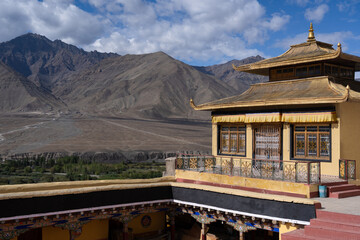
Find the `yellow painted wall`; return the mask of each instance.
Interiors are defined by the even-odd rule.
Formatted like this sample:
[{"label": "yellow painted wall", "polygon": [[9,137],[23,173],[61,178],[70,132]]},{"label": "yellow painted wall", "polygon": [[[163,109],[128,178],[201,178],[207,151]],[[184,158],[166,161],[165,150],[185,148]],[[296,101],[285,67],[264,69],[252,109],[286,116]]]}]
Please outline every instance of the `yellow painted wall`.
[{"label": "yellow painted wall", "polygon": [[[140,234],[148,232],[161,231],[165,228],[165,212],[155,212],[157,213],[152,213],[142,214],[139,216],[133,219],[128,225],[128,227],[132,229],[132,233],[135,234]],[[141,221],[143,217],[143,216],[147,215],[151,217],[151,222],[150,226],[146,227],[142,227]]]},{"label": "yellow painted wall", "polygon": [[48,226],[50,227],[46,227],[42,228],[42,240],[66,240],[70,239],[70,234],[68,230],[64,230],[60,228],[52,226]]},{"label": "yellow painted wall", "polygon": [[93,220],[83,226],[82,231],[82,233],[79,238],[76,239],[78,240],[104,240],[108,239],[108,235],[109,221],[108,219],[104,219],[102,220]]},{"label": "yellow painted wall", "polygon": [[285,233],[293,231],[297,229],[299,229],[295,226],[291,226],[291,224],[290,223],[286,223],[284,224],[280,224],[279,227],[279,240],[281,240],[281,235]]},{"label": "yellow painted wall", "polygon": [[246,127],[246,157],[248,158],[252,158],[253,154],[252,143],[253,145],[253,139],[252,128],[251,124],[247,124]]},{"label": "yellow painted wall", "polygon": [[216,123],[212,123],[212,155],[216,156],[217,154],[217,133],[218,135],[217,129],[217,125]]},{"label": "yellow painted wall", "polygon": [[237,176],[232,176],[216,174],[201,172],[188,171],[182,170],[176,170],[175,177],[178,178],[195,180],[209,182],[215,182],[220,184],[224,184],[235,185],[244,187],[255,188],[292,193],[301,194],[305,195],[310,199],[310,192],[316,192],[318,188],[318,185],[314,184],[309,185],[301,183],[288,182],[284,181],[278,181],[263,179],[253,178],[249,178]]},{"label": "yellow painted wall", "polygon": [[[84,225],[82,229],[82,233],[79,238],[76,239],[81,240],[104,240],[108,239],[108,220],[94,220]],[[42,230],[43,240],[68,240],[70,236],[68,230],[64,230],[60,228],[51,226],[49,227],[44,227]]]},{"label": "yellow painted wall", "polygon": [[348,102],[337,105],[337,112],[340,113],[341,120],[340,125],[340,158],[345,159],[356,160],[357,170],[357,178],[360,179],[360,123],[360,103]]},{"label": "yellow painted wall", "polygon": [[283,126],[283,134],[282,139],[283,145],[282,143],[283,155],[283,160],[287,160],[286,161],[290,160],[290,147],[291,149],[290,143],[291,133],[290,124],[286,123],[284,123]]}]

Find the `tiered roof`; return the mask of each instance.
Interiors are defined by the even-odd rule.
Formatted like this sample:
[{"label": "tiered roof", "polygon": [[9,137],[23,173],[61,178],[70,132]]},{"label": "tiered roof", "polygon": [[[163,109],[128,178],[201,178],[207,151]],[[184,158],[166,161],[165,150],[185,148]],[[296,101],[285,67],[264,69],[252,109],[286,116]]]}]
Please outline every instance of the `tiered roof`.
[{"label": "tiered roof", "polygon": [[269,75],[269,68],[292,65],[316,62],[321,61],[328,60],[332,60],[337,62],[341,62],[345,65],[350,66],[355,68],[355,71],[360,71],[360,57],[342,52],[342,48],[340,43],[338,43],[336,51],[332,46],[332,44],[321,42],[316,40],[313,31],[312,23],[309,32],[309,36],[306,42],[300,44],[292,45],[289,50],[277,57],[266,59],[252,64],[242,65],[237,67],[233,66],[235,70],[245,72],[257,74],[267,76]]},{"label": "tiered roof", "polygon": [[[295,105],[316,104],[331,104],[349,101],[360,101],[360,82],[352,80],[342,79],[341,80],[331,76],[319,76],[308,78],[261,83],[252,85],[249,89],[240,95],[226,98],[198,105],[191,100],[189,101],[194,110],[212,110],[242,108],[248,107],[265,106]],[[243,65],[235,68],[235,70],[264,75],[269,75],[269,69],[276,67],[303,64],[328,60],[326,61],[354,67],[356,72],[360,70],[360,57],[348,54],[342,52],[341,45],[339,42],[337,50],[333,49],[331,44],[316,41],[311,23],[307,42],[291,46],[289,50],[280,56],[264,60],[251,64]]]}]

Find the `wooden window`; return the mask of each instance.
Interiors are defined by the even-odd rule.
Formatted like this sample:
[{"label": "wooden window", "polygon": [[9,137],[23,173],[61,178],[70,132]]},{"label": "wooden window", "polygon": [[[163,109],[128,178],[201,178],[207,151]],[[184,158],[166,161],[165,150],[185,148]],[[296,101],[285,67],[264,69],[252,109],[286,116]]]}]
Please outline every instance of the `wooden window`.
[{"label": "wooden window", "polygon": [[330,160],[330,145],[331,141],[330,136],[330,125],[325,125],[314,124],[310,125],[293,125],[293,154],[294,158],[305,159],[309,159]]},{"label": "wooden window", "polygon": [[270,80],[282,80],[293,79],[294,77],[294,68],[292,67],[286,67],[288,68],[275,69],[271,69],[270,72]]},{"label": "wooden window", "polygon": [[220,147],[219,152],[223,154],[228,154],[245,155],[246,147],[246,129],[245,125],[221,125],[220,128]]},{"label": "wooden window", "polygon": [[302,66],[296,67],[296,77],[300,77],[300,78],[304,77],[319,76],[321,75],[321,65],[319,64],[313,64],[315,65]]},{"label": "wooden window", "polygon": [[330,76],[345,78],[350,79],[354,79],[354,69],[349,67],[340,66],[326,63],[324,65],[325,73],[324,71],[325,75]]}]

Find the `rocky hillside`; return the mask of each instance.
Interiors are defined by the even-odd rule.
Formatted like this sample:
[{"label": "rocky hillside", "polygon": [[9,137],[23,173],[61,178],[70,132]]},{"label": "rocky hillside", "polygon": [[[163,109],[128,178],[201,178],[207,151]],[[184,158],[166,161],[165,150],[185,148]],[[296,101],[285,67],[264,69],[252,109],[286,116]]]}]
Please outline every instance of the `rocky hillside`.
[{"label": "rocky hillside", "polygon": [[63,102],[56,98],[50,93],[45,89],[38,87],[30,81],[4,64],[0,62],[0,112],[48,112],[56,110],[61,111],[66,111],[66,106]]},{"label": "rocky hillside", "polygon": [[194,112],[190,107],[189,101],[192,97],[196,103],[201,103],[228,96],[234,95],[236,92],[224,82],[210,75],[205,74],[186,64],[180,61],[176,60],[162,52],[142,55],[128,55],[105,59],[91,69],[82,71],[77,74],[72,76],[65,84],[56,88],[54,93],[59,96],[71,106],[82,111],[95,113],[129,113],[138,115],[144,117],[170,117],[181,116],[187,118],[191,117]]},{"label": "rocky hillside", "polygon": [[61,84],[61,82],[75,72],[88,68],[108,57],[117,56],[117,54],[111,54],[95,52],[87,52],[72,45],[67,44],[59,40],[52,41],[43,36],[36,34],[29,33],[18,37],[10,41],[1,43],[0,46],[0,60],[13,69],[27,78],[38,86],[45,88],[51,91],[56,85]]},{"label": "rocky hillside", "polygon": [[[252,76],[248,74],[235,72],[232,68],[232,64],[238,65],[261,60],[259,56],[245,59],[240,61],[236,60],[223,64],[206,67],[192,67],[161,52],[139,55],[129,55],[121,56],[110,53],[88,52],[58,40],[52,41],[43,36],[35,34],[25,34],[14,39],[0,44],[0,60],[15,72],[23,85],[16,84],[8,81],[10,91],[2,96],[3,100],[0,111],[5,112],[9,110],[13,111],[26,109],[30,106],[42,112],[53,111],[60,111],[66,104],[66,109],[71,113],[78,113],[96,115],[126,115],[155,118],[163,118],[176,117],[185,118],[200,117],[199,113],[192,110],[188,102],[192,97],[197,104],[237,94],[247,89],[250,84],[265,81],[265,78]],[[21,91],[16,87],[28,85],[27,95],[15,94],[11,91],[17,92]],[[35,100],[25,96],[37,96]],[[43,99],[46,104],[40,103],[39,99]]]},{"label": "rocky hillside", "polygon": [[222,80],[237,91],[238,93],[242,92],[246,90],[253,84],[267,81],[268,79],[267,77],[241,72],[235,71],[232,66],[233,64],[236,66],[253,63],[265,59],[260,56],[250,57],[240,60],[233,60],[223,64],[219,64],[205,67],[195,67],[200,71],[214,76],[217,78]]}]

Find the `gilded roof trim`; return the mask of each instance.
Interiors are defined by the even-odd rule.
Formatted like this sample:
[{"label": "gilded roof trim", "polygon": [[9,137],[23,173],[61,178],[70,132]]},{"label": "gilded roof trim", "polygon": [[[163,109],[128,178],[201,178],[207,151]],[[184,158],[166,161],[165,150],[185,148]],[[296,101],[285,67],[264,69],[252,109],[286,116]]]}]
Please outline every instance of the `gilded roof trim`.
[{"label": "gilded roof trim", "polygon": [[[255,84],[251,86],[248,90],[238,96],[243,96],[250,95],[257,88],[264,86],[278,85],[285,84],[291,84],[296,82],[307,81],[323,81],[327,80],[327,88],[332,92],[340,96],[328,97],[307,97],[289,98],[285,98],[270,100],[263,99],[247,101],[235,101],[227,103],[215,103],[219,100],[211,102],[198,105],[196,105],[192,99],[190,102],[191,107],[195,110],[199,110],[203,111],[210,110],[226,109],[233,108],[243,108],[247,107],[268,106],[291,105],[319,104],[340,103],[348,101],[350,96],[350,88],[343,89],[344,87],[335,86],[335,83],[333,83],[326,77],[316,77],[318,78],[302,79],[285,81],[277,82],[270,82]],[[220,100],[223,100],[234,98],[234,96],[226,98]],[[354,96],[354,100],[360,100],[360,99]]]},{"label": "gilded roof trim", "polygon": [[[338,48],[334,53],[330,53],[318,56],[305,57],[297,59],[291,59],[291,58],[278,61],[276,61],[276,59],[282,57],[286,54],[292,49],[290,48],[289,50],[277,57],[272,58],[263,60],[255,63],[238,66],[233,65],[233,69],[237,71],[239,71],[251,73],[257,73],[256,69],[257,70],[267,69],[273,67],[286,66],[300,64],[304,63],[321,61],[335,59],[339,57],[342,59],[355,61],[360,63],[360,58],[353,55],[347,54],[342,53],[341,48]],[[269,60],[273,60],[273,62],[269,62]],[[260,74],[263,75],[265,74]]]}]

